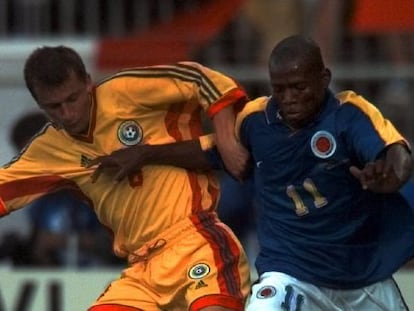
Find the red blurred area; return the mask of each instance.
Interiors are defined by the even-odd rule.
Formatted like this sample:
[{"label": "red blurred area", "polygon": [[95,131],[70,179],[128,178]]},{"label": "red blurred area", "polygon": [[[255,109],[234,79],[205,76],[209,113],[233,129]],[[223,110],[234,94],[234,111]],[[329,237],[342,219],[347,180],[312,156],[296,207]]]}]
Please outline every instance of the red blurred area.
[{"label": "red blurred area", "polygon": [[170,63],[182,60],[189,60],[193,52],[200,48],[215,36],[236,16],[244,1],[242,0],[215,0],[207,2],[196,10],[190,12],[180,13],[173,18],[171,22],[157,25],[143,32],[123,38],[103,38],[98,45],[96,58],[98,63],[96,65],[99,70],[109,70],[129,67]]}]

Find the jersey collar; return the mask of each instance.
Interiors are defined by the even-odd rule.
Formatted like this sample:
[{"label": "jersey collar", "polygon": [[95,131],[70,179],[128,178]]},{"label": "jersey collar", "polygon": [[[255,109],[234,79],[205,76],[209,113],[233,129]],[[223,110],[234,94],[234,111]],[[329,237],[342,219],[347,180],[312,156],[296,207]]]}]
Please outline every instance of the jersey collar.
[{"label": "jersey collar", "polygon": [[97,108],[96,91],[96,86],[94,86],[91,92],[90,97],[91,104],[90,107],[90,116],[88,132],[86,134],[82,135],[73,135],[74,138],[88,143],[93,143],[93,135],[96,124],[96,112]]}]

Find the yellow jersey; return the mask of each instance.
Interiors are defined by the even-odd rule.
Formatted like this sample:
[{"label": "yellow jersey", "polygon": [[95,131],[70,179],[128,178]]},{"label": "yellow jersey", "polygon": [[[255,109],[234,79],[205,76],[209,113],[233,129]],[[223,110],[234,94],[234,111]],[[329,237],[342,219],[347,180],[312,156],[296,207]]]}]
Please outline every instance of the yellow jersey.
[{"label": "yellow jersey", "polygon": [[181,62],[177,64],[136,68],[121,71],[97,84],[91,96],[91,119],[87,135],[74,137],[49,124],[35,137],[17,157],[0,169],[0,215],[3,216],[26,205],[44,194],[67,188],[87,200],[94,209],[101,223],[110,229],[114,237],[114,252],[121,257],[125,257],[168,228],[183,219],[202,211],[215,211],[219,193],[218,182],[213,173],[192,171],[167,165],[150,165],[143,167],[139,173],[118,183],[114,182],[109,174],[102,174],[95,184],[90,181],[93,168],[85,168],[89,161],[98,156],[107,155],[116,150],[137,144],[162,144],[199,138],[205,149],[211,145],[211,136],[202,136],[201,113],[203,109],[210,117],[228,105],[243,101],[246,95],[233,79],[195,62]]}]

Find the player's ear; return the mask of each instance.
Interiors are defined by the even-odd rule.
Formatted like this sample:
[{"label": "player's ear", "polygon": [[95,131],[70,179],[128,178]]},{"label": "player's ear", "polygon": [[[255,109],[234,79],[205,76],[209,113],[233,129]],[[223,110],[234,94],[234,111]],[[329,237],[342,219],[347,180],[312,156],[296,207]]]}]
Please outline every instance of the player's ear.
[{"label": "player's ear", "polygon": [[324,86],[325,89],[328,88],[331,81],[332,75],[330,69],[326,68],[324,68],[324,70],[322,72],[322,82]]},{"label": "player's ear", "polygon": [[92,79],[90,74],[87,74],[86,80],[87,90],[89,92],[91,92],[93,87],[93,84]]}]

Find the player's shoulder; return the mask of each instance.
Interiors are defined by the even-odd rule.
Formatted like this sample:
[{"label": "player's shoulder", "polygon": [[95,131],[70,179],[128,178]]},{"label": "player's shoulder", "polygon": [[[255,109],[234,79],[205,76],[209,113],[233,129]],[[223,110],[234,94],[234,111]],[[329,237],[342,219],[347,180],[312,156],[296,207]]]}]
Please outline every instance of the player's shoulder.
[{"label": "player's shoulder", "polygon": [[362,96],[358,94],[353,91],[345,91],[335,94],[336,98],[340,101],[340,107],[341,115],[345,115],[349,118],[355,117],[357,115],[363,115],[372,121],[381,123],[383,118],[381,113],[379,109],[372,103]]},{"label": "player's shoulder", "polygon": [[369,101],[361,95],[351,90],[347,90],[338,93],[334,96],[339,100],[341,106],[347,106],[351,105],[363,111],[368,111],[374,108],[375,106]]},{"label": "player's shoulder", "polygon": [[43,142],[52,141],[61,137],[61,132],[59,128],[51,122],[49,120],[41,129],[34,134],[28,142],[25,148],[27,148],[32,145],[41,144],[43,144]]},{"label": "player's shoulder", "polygon": [[200,63],[193,61],[180,61],[175,63],[146,66],[124,68],[116,72],[105,77],[96,83],[96,88],[101,89],[109,86],[113,88],[118,86],[123,89],[127,83],[136,83],[136,78],[178,78],[190,80],[198,77],[208,67],[206,67]]},{"label": "player's shoulder", "polygon": [[28,158],[49,158],[50,154],[54,154],[56,151],[56,146],[61,145],[65,148],[67,148],[68,143],[65,136],[60,133],[62,132],[49,122],[47,122],[37,133],[33,135],[23,148],[19,151],[17,155],[13,157],[10,161],[2,166],[3,168],[7,168],[16,162],[18,162],[24,155],[28,155]]},{"label": "player's shoulder", "polygon": [[246,103],[242,110],[237,114],[236,123],[236,131],[238,134],[241,125],[244,120],[248,117],[254,114],[259,112],[263,112],[265,110],[270,97],[266,96],[262,96],[250,101]]},{"label": "player's shoulder", "polygon": [[238,116],[244,118],[256,112],[264,111],[270,98],[271,97],[266,96],[262,96],[250,101],[246,103],[242,110],[239,112]]},{"label": "player's shoulder", "polygon": [[179,67],[191,69],[202,69],[206,67],[202,64],[198,62],[194,61],[180,61],[176,63],[171,65],[173,67]]}]

